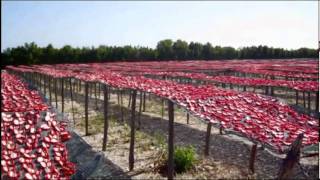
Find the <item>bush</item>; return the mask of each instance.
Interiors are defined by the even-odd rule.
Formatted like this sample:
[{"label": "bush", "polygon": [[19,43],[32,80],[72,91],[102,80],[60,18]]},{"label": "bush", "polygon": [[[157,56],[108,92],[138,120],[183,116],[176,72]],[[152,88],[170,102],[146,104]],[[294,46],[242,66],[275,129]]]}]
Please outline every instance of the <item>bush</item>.
[{"label": "bush", "polygon": [[174,153],[174,158],[175,170],[178,174],[179,173],[183,172],[191,168],[196,161],[195,150],[192,146],[189,146],[185,147],[176,147]]}]

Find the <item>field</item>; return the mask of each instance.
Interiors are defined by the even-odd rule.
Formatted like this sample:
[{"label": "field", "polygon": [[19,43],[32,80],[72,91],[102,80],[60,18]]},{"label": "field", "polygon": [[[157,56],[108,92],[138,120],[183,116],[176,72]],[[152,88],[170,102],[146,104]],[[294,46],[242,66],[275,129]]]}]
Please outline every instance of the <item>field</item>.
[{"label": "field", "polygon": [[[286,60],[237,60],[215,61],[177,61],[114,63],[68,64],[21,66],[9,66],[1,73],[2,79],[2,115],[19,112],[39,114],[31,125],[35,130],[42,129],[50,132],[45,134],[39,132],[37,138],[33,138],[33,133],[24,130],[22,134],[28,139],[39,139],[30,143],[30,154],[35,154],[35,158],[41,157],[32,150],[43,148],[40,142],[49,139],[45,145],[46,150],[60,146],[64,164],[68,165],[65,169],[55,154],[45,159],[54,160],[53,166],[56,170],[50,170],[51,177],[102,177],[143,179],[176,178],[216,179],[221,178],[278,178],[314,179],[318,178],[319,100],[318,60],[312,59],[288,59]],[[2,172],[11,177],[25,177],[44,176],[48,163],[43,166],[39,161],[32,164],[39,168],[34,172],[25,167],[25,172],[18,173],[24,163],[8,157],[1,161]],[[23,145],[18,143],[21,138],[10,127],[14,121],[1,118],[1,131],[7,135],[2,138],[2,153],[2,158],[13,152],[19,153]],[[188,169],[182,172],[177,171],[176,149],[187,148],[194,150],[196,159]],[[50,113],[62,127],[64,134],[71,135],[71,139],[60,136],[53,126],[43,128],[40,124],[46,123],[40,115],[42,112]],[[9,142],[17,145],[12,150],[6,146]],[[23,87],[28,96],[24,95],[18,87]],[[24,129],[24,123],[18,124],[17,129]],[[11,116],[19,120],[19,116]]]}]

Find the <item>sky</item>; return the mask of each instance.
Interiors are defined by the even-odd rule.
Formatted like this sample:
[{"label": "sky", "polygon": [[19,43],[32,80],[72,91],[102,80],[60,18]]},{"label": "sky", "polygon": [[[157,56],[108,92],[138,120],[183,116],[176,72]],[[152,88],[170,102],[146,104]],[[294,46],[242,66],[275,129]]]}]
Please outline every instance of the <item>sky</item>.
[{"label": "sky", "polygon": [[33,42],[43,47],[50,43],[55,47],[59,48],[65,45],[70,45],[75,47],[107,45],[118,46],[126,45],[156,47],[158,41],[168,38],[174,40],[181,39],[189,42],[193,41],[203,43],[209,42],[213,45],[240,47],[256,45],[265,45],[290,49],[296,49],[301,47],[318,48],[318,2],[297,1],[285,1],[281,2],[271,1],[228,1],[222,2],[216,1],[184,2],[160,1],[156,2],[138,1],[97,1],[93,2],[83,1],[13,1],[1,1],[1,51],[9,47],[15,47],[28,42]]}]

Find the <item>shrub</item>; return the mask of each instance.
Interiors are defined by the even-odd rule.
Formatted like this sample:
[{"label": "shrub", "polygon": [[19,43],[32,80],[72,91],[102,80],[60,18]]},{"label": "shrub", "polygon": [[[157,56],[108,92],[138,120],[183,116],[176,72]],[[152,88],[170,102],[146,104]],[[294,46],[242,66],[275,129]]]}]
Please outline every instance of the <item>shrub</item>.
[{"label": "shrub", "polygon": [[179,173],[183,172],[191,168],[196,161],[195,148],[194,150],[193,146],[188,146],[186,147],[176,147],[174,153],[174,158],[175,170],[178,174]]}]

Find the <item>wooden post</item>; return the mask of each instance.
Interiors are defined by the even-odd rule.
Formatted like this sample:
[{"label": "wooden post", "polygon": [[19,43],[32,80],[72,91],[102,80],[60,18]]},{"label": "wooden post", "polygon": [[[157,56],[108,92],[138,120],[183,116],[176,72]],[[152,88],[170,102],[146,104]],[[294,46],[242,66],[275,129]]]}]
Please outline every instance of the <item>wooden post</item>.
[{"label": "wooden post", "polygon": [[162,98],[161,103],[161,116],[163,120],[164,117],[164,100]]},{"label": "wooden post", "polygon": [[123,104],[123,90],[120,90],[120,98],[121,112],[121,121],[124,122],[124,116],[123,107],[124,109]]},{"label": "wooden post", "polygon": [[72,84],[71,80],[72,82],[71,78],[69,78],[70,90],[71,105],[72,111],[72,115],[74,124],[75,126],[75,119],[74,114],[76,113],[74,113],[73,98],[73,89]]},{"label": "wooden post", "polygon": [[138,125],[138,129],[140,129],[141,123],[141,119],[142,105],[142,92],[140,92],[139,108]]},{"label": "wooden post", "polygon": [[296,90],[296,105],[298,105],[298,90]]},{"label": "wooden post", "polygon": [[145,112],[145,108],[146,102],[145,103],[146,99],[146,93],[144,91],[143,98],[143,108],[142,112]]},{"label": "wooden post", "polygon": [[61,78],[61,99],[62,107],[61,105],[62,109],[62,113],[64,113],[64,78]]},{"label": "wooden post", "polygon": [[174,158],[173,160],[174,152],[174,105],[172,101],[168,100],[168,115],[169,119],[168,130],[169,130],[168,135],[168,179],[173,179],[174,175]]},{"label": "wooden post", "polygon": [[94,88],[95,102],[95,108],[98,109],[98,103],[97,94],[97,90],[96,81],[94,84]]},{"label": "wooden post", "polygon": [[129,91],[129,95],[128,108],[130,107],[132,96],[131,91]]},{"label": "wooden post", "polygon": [[55,92],[56,108],[58,108],[58,104],[57,100],[58,102],[57,95],[57,79],[55,78],[54,80]]},{"label": "wooden post", "polygon": [[89,87],[88,82],[85,82],[85,134],[86,136],[89,135],[88,130],[88,99]]},{"label": "wooden post", "polygon": [[311,94],[309,90],[308,95],[308,110],[310,113],[311,109]]},{"label": "wooden post", "polygon": [[108,89],[107,85],[105,85],[103,86],[104,90],[103,88],[104,94],[104,135],[103,140],[102,151],[106,151],[107,138],[108,130],[109,123],[108,122],[108,100],[109,102],[108,95]]},{"label": "wooden post", "polygon": [[187,111],[187,124],[189,124],[189,113]]},{"label": "wooden post", "polygon": [[319,91],[316,92],[315,104],[316,108],[315,106],[316,112],[319,112]]},{"label": "wooden post", "polygon": [[304,109],[306,106],[305,93],[305,91],[303,91],[303,105]]},{"label": "wooden post", "polygon": [[257,149],[257,144],[253,144],[251,150],[250,154],[249,169],[253,174],[255,170],[254,169],[254,165],[256,157]]},{"label": "wooden post", "polygon": [[50,103],[52,106],[52,87],[51,89],[52,85],[51,86],[52,82],[52,77],[49,77],[49,85],[48,83],[49,89],[49,97]]},{"label": "wooden post", "polygon": [[300,156],[300,150],[302,145],[303,135],[304,137],[303,133],[298,135],[297,139],[293,142],[289,151],[287,154],[286,158],[284,159],[280,168],[278,179],[289,179],[293,169],[296,163],[297,164],[299,162]]},{"label": "wooden post", "polygon": [[208,156],[209,154],[210,141],[211,131],[212,124],[209,122],[207,125],[207,129],[205,143],[205,150],[204,152],[205,156]]},{"label": "wooden post", "polygon": [[101,95],[100,97],[101,93],[101,83],[98,83],[98,96],[100,99]]},{"label": "wooden post", "polygon": [[243,86],[243,91],[246,91],[246,85]]},{"label": "wooden post", "polygon": [[136,97],[137,91],[134,90],[132,94],[131,112],[131,124],[130,122],[131,128],[130,146],[129,155],[129,169],[130,171],[133,170],[134,166],[134,148],[135,132],[135,115],[136,101]]},{"label": "wooden post", "polygon": [[46,97],[46,91],[47,93],[46,88],[47,90],[46,85],[46,79],[48,79],[46,75],[43,75],[44,81],[44,86],[43,84],[44,92],[44,97]]},{"label": "wooden post", "polygon": [[265,95],[268,95],[268,86],[265,86]]}]

